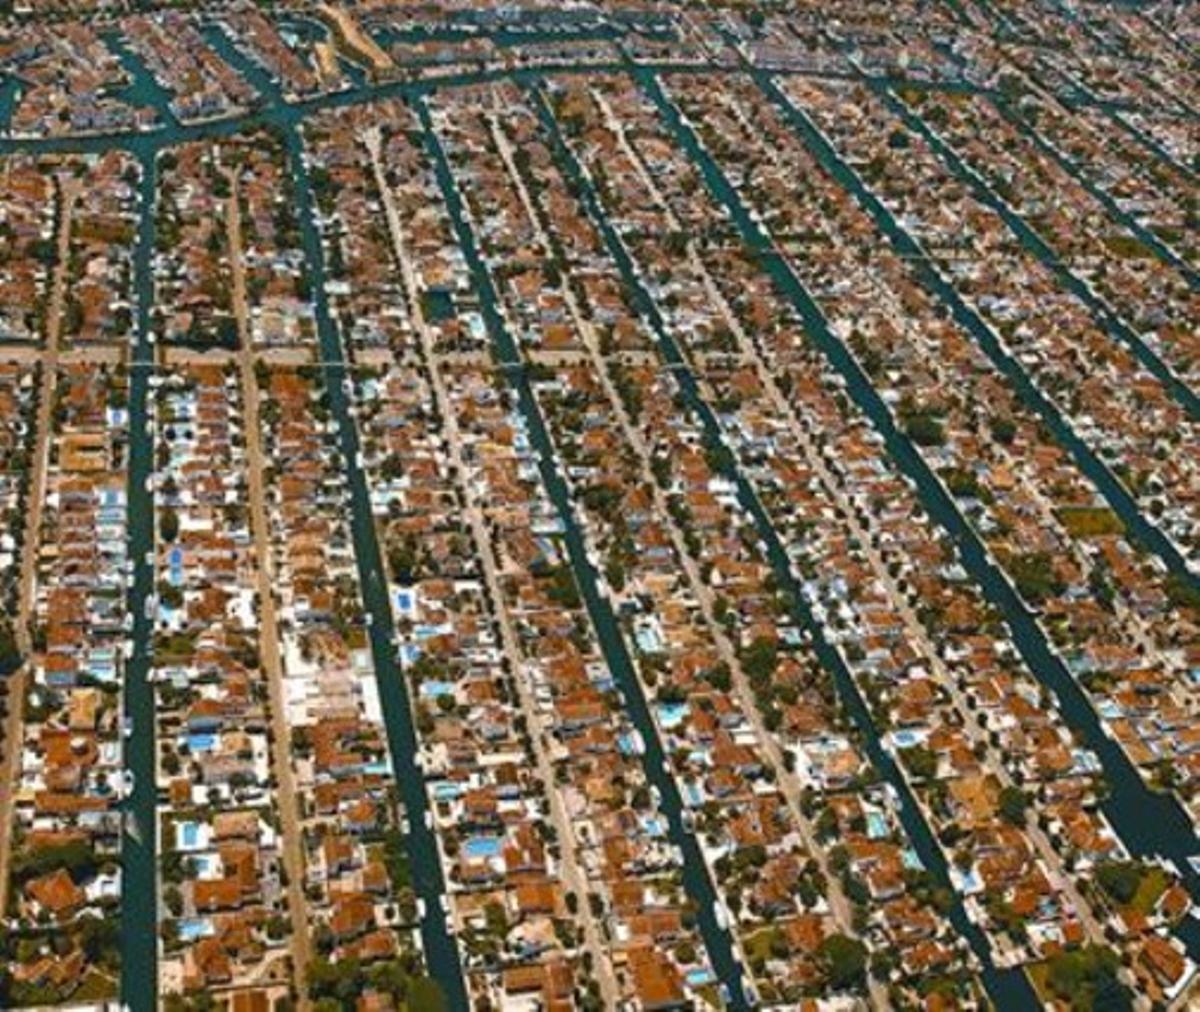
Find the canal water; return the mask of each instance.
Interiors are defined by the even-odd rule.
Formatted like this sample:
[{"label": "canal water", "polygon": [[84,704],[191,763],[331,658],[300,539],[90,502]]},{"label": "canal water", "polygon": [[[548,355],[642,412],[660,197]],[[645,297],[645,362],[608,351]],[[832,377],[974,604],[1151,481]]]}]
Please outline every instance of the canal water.
[{"label": "canal water", "polygon": [[[923,866],[945,887],[951,890],[947,864],[899,768],[883,746],[868,707],[841,656],[825,636],[824,628],[814,617],[792,572],[791,562],[771,520],[752,486],[735,464],[724,468],[724,476],[736,484],[740,504],[749,512],[767,548],[767,558],[781,587],[791,593],[794,617],[811,636],[816,657],[833,679],[840,701],[859,734],[870,761],[901,799],[900,818]],[[594,224],[599,228],[642,317],[652,326],[662,360],[671,367],[687,406],[700,421],[710,445],[725,445],[719,422],[702,395],[685,356],[670,333],[654,301],[645,288],[632,261],[598,201],[593,186],[562,139],[557,122],[539,91],[535,97],[539,115],[551,138],[559,163],[577,188]],[[1016,1011],[1033,1007],[1033,995],[1019,972],[997,970],[992,964],[988,943],[979,928],[969,920],[958,894],[949,916],[957,933],[967,940],[982,967],[981,981],[999,1009]]]},{"label": "canal water", "polygon": [[0,77],[0,134],[7,134],[10,128],[12,116],[19,96],[19,85],[15,76]]},{"label": "canal water", "polygon": [[[1186,862],[1198,849],[1191,822],[1173,797],[1151,792],[1117,744],[1104,733],[1087,697],[1050,647],[1035,620],[1004,575],[993,564],[978,537],[907,438],[898,431],[888,409],[855,360],[828,327],[821,312],[790,268],[771,246],[769,239],[748,213],[728,181],[683,123],[651,75],[640,77],[684,147],[694,156],[715,196],[726,206],[747,244],[761,253],[762,263],[805,320],[807,332],[847,384],[845,389],[883,437],[887,451],[902,472],[912,479],[931,518],[954,538],[964,565],[989,602],[997,606],[1009,626],[1015,644],[1034,675],[1055,694],[1065,722],[1101,760],[1110,792],[1102,808],[1128,848],[1141,857],[1164,856],[1176,863],[1192,896],[1200,900],[1200,877]],[[1200,956],[1190,924],[1181,932],[1194,959]],[[844,169],[834,177],[851,193],[854,180]]]},{"label": "canal water", "polygon": [[1045,156],[1055,162],[1098,202],[1102,205],[1110,218],[1127,229],[1152,252],[1155,257],[1181,274],[1193,290],[1200,288],[1200,277],[1194,269],[1184,261],[1155,233],[1141,224],[1134,216],[1123,210],[1111,196],[1092,181],[1091,175],[1080,162],[1050,143],[1006,100],[992,102],[998,112]]},{"label": "canal water", "polygon": [[1158,555],[1171,572],[1190,582],[1196,579],[1176,546],[1144,514],[1125,486],[1074,430],[1053,402],[1036,387],[1020,364],[1007,352],[991,329],[929,262],[922,248],[899,223],[883,202],[869,190],[803,112],[790,102],[768,75],[756,72],[751,75],[803,141],[810,152],[842,187],[849,192],[900,254],[908,257],[912,270],[927,290],[950,310],[952,317],[982,348],[1000,372],[1006,377],[1024,403],[1039,415],[1059,443],[1067,449],[1077,466],[1095,485],[1125,525],[1131,539]]},{"label": "canal water", "polygon": [[170,108],[172,95],[168,90],[159,85],[142,61],[128,46],[118,31],[102,35],[104,42],[116,56],[123,69],[130,76],[130,84],[119,93],[120,99],[135,108],[149,107],[154,109],[161,121],[169,128],[178,128],[180,123]]},{"label": "canal water", "polygon": [[1035,231],[962,162],[958,155],[884,86],[873,82],[872,87],[893,112],[903,121],[906,127],[926,140],[947,168],[985,204],[995,211],[1027,250],[1038,258],[1060,283],[1087,307],[1099,325],[1114,339],[1126,345],[1143,367],[1158,378],[1194,420],[1200,420],[1200,397],[1175,375],[1168,364],[1154,351],[1076,275],[1058,259],[1057,255]]},{"label": "canal water", "polygon": [[575,518],[568,488],[554,462],[554,448],[527,378],[522,357],[499,312],[498,299],[488,271],[481,258],[465,216],[453,176],[424,102],[418,103],[418,110],[440,187],[471,274],[492,345],[493,356],[517,396],[518,408],[527,426],[531,444],[536,452],[541,480],[564,526],[564,543],[603,656],[622,693],[626,709],[644,740],[643,766],[648,782],[659,791],[661,809],[668,818],[670,838],[683,856],[683,886],[696,906],[696,919],[715,974],[730,989],[728,1008],[747,1009],[742,987],[743,970],[734,953],[728,934],[716,923],[715,906],[718,897],[694,835],[683,828],[683,805],[675,779],[667,772],[669,766],[630,655],[608,599],[598,590],[596,569],[588,559],[583,536]]},{"label": "canal water", "polygon": [[337,425],[343,469],[349,483],[351,528],[365,613],[370,617],[368,633],[396,783],[409,823],[407,842],[414,889],[426,908],[420,929],[428,974],[441,986],[450,1009],[467,1009],[468,1001],[458,949],[449,929],[442,902],[446,886],[434,832],[425,822],[429,807],[422,770],[416,765],[417,741],[406,684],[395,658],[395,629],[366,477],[358,462],[360,445],[349,397],[341,381],[349,374],[340,335],[328,305],[324,257],[300,131],[303,113],[295,106],[284,103],[279,89],[266,72],[242,55],[221,30],[206,31],[206,39],[218,54],[248,80],[270,103],[269,121],[285,138],[297,213],[316,314],[320,359],[331,411]]},{"label": "canal water", "polygon": [[130,357],[128,496],[128,526],[129,558],[133,560],[134,576],[127,603],[133,619],[133,655],[126,664],[124,676],[124,715],[133,732],[124,742],[125,767],[134,778],[134,788],[124,805],[127,820],[136,823],[139,840],[126,833],[122,842],[121,973],[121,1001],[133,1012],[152,1012],[157,1003],[157,905],[158,901],[155,751],[155,702],[153,685],[149,680],[153,639],[153,618],[146,611],[154,589],[153,553],[155,540],[153,495],[147,486],[154,467],[154,436],[150,427],[149,380],[153,370],[154,349],[150,341],[150,319],[153,297],[152,259],[154,242],[156,172],[154,153],[145,151],[141,156],[140,215],[135,251],[134,276],[136,306],[135,341]]}]

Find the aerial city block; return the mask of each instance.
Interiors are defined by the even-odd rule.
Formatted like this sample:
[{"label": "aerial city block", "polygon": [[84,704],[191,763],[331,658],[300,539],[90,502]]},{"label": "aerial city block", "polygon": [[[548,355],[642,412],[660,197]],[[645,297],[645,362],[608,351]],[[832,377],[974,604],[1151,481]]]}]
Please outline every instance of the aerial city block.
[{"label": "aerial city block", "polygon": [[0,1008],[149,1012],[985,1012],[1160,1012],[1200,1008],[1200,9],[1195,0],[222,0],[6,0],[0,3]]}]

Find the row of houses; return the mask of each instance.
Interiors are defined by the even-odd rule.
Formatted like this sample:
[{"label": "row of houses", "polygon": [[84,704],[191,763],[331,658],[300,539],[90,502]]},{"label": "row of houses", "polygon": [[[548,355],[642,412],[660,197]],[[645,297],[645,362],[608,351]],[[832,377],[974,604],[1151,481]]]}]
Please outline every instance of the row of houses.
[{"label": "row of houses", "polygon": [[[1064,885],[1064,870],[1123,858],[1123,848],[1103,819],[1090,811],[1098,765],[1078,750],[1054,710],[1029,716],[1030,705],[1042,710],[1040,687],[1023,667],[1002,625],[996,626],[949,549],[935,537],[912,492],[891,470],[877,438],[837,392],[827,365],[803,339],[801,321],[768,278],[737,253],[698,244],[683,258],[671,250],[671,231],[693,236],[720,214],[697,175],[633,85],[607,81],[573,91],[562,104],[593,109],[579,145],[588,164],[604,164],[606,205],[674,333],[706,363],[700,370],[729,444],[758,483],[763,504],[784,536],[803,592],[830,640],[839,644],[891,747],[901,759],[947,852],[951,878],[1003,962],[1034,960],[1082,939],[1088,912]],[[1044,828],[1015,823],[996,833],[992,828],[1005,790],[1040,781],[1068,800],[1060,815],[1077,830],[1089,825],[1083,852],[1056,821]],[[684,109],[703,137],[736,155],[739,170],[754,170],[752,129],[710,114],[712,88],[691,91]],[[722,357],[736,351],[770,364],[767,372]],[[643,167],[621,161],[626,143],[635,149]],[[768,396],[774,377],[786,377],[785,393]],[[657,191],[665,195],[666,207],[648,211]],[[788,206],[807,206],[791,194]],[[621,186],[610,185],[619,166]]]},{"label": "row of houses", "polygon": [[126,468],[128,429],[125,380],[116,369],[88,363],[59,366],[41,530],[27,535],[39,538],[32,673],[25,702],[18,782],[14,786],[10,881],[11,923],[28,941],[8,970],[8,999],[17,1005],[63,1002],[82,988],[99,998],[112,991],[120,960],[112,927],[120,906],[119,851],[123,822],[119,806],[126,789],[122,752],[121,688],[126,646]]},{"label": "row of houses", "polygon": [[[1100,327],[1073,295],[1057,286],[1046,271],[1007,236],[1003,225],[951,178],[924,141],[914,136],[910,145],[893,157],[878,184],[882,198],[930,244],[947,249],[952,228],[955,244],[971,241],[970,259],[947,264],[946,271],[964,298],[1019,357],[1026,374],[1058,405],[1078,435],[1108,461],[1152,522],[1161,516],[1168,534],[1176,529],[1173,518],[1191,516],[1193,455],[1186,449],[1194,438],[1184,407]],[[1053,616],[1076,617],[1075,626],[1056,638],[1076,674],[1096,686],[1098,708],[1135,763],[1149,769],[1165,763],[1179,770],[1181,795],[1191,805],[1190,743],[1186,731],[1165,713],[1189,709],[1196,655],[1196,614],[1155,560],[1140,557],[1111,536],[1093,550],[1103,583],[1087,580],[1086,571],[1048,551],[1032,560],[1047,569],[1046,579],[1025,579],[1036,605],[1044,598],[1067,598],[1047,605]],[[793,84],[792,91],[830,135],[857,162],[866,130],[850,135],[835,126],[835,109],[844,107],[837,94]],[[1120,520],[1092,514],[1061,515],[1064,525],[1091,535],[1120,533]],[[929,194],[942,194],[946,205],[963,209],[953,225],[930,210]],[[881,104],[866,104],[883,136],[899,123]],[[1125,616],[1110,621],[1105,614],[1105,600],[1115,595]]]},{"label": "row of houses", "polygon": [[263,662],[257,595],[258,564],[249,510],[245,424],[237,369],[232,365],[180,365],[155,385],[153,419],[157,439],[155,481],[158,536],[153,644],[159,816],[161,991],[190,993],[237,988],[262,977],[264,967],[283,957],[290,926],[281,851],[282,826],[277,797],[278,779],[271,760],[269,677]]},{"label": "row of houses", "polygon": [[4,521],[0,541],[0,614],[6,630],[0,648],[0,670],[7,672],[16,659],[15,635],[10,619],[16,615],[22,551],[27,533],[24,524],[34,443],[35,412],[38,396],[39,367],[23,361],[0,361],[0,516]]},{"label": "row of houses", "polygon": [[52,169],[34,156],[14,154],[0,157],[0,177],[4,198],[0,205],[0,341],[38,342],[43,336],[45,305],[48,294],[50,273],[55,257],[56,188]]},{"label": "row of houses", "polygon": [[304,884],[315,961],[309,966],[312,998],[323,997],[317,965],[357,967],[356,993],[381,992],[375,1000],[386,1003],[402,997],[367,981],[391,982],[421,961],[415,927],[421,916],[405,851],[405,814],[400,799],[375,667],[349,523],[346,479],[320,370],[277,366],[259,370],[261,430],[266,461],[271,566],[283,669],[283,694],[303,840]]},{"label": "row of houses", "polygon": [[157,187],[155,209],[155,289],[160,295],[152,310],[153,329],[165,344],[202,348],[211,346],[234,347],[239,342],[233,312],[233,294],[228,267],[229,249],[228,228],[225,218],[228,184],[217,145],[198,141],[170,148],[158,158]]},{"label": "row of houses", "polygon": [[67,277],[60,340],[82,344],[127,342],[133,329],[133,255],[139,217],[139,194],[140,166],[130,154],[116,150],[87,158],[87,185],[80,187],[73,199],[68,253],[70,270]]}]

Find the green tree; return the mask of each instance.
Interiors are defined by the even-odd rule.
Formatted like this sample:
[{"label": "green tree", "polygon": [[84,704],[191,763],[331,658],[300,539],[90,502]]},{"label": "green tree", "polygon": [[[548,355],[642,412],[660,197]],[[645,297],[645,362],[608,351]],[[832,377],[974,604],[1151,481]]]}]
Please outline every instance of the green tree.
[{"label": "green tree", "polygon": [[859,941],[840,934],[834,934],[825,939],[821,944],[818,953],[826,971],[827,983],[832,990],[838,991],[858,988],[864,981],[867,959],[867,951],[864,945]]}]

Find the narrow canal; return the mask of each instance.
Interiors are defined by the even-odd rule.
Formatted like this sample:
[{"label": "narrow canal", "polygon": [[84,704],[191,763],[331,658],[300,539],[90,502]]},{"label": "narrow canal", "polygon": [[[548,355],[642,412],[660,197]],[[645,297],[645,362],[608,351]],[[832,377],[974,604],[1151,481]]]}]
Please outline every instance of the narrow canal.
[{"label": "narrow canal", "polygon": [[130,84],[119,93],[121,100],[136,108],[151,107],[169,130],[181,126],[170,107],[171,93],[157,83],[138,55],[129,48],[119,32],[109,32],[102,36],[104,42],[114,54],[130,79]]},{"label": "narrow canal", "polygon": [[872,81],[870,86],[909,129],[926,140],[945,166],[962,182],[967,185],[981,202],[996,212],[1025,248],[1049,270],[1064,288],[1079,299],[1109,336],[1127,347],[1146,370],[1156,376],[1193,419],[1200,420],[1200,397],[1176,376],[1168,364],[1076,275],[1060,260],[1055,252],[1025,220],[1013,210],[932,130],[895,97],[888,86]]},{"label": "narrow canal", "polygon": [[341,455],[350,494],[350,521],[373,659],[396,782],[409,823],[407,842],[414,889],[426,908],[420,929],[428,974],[440,984],[450,1009],[467,1010],[469,1006],[459,953],[441,904],[447,888],[434,833],[426,821],[429,808],[423,773],[416,762],[417,740],[406,685],[395,659],[393,618],[365,473],[359,465],[359,441],[348,395],[342,381],[347,374],[342,342],[328,306],[323,253],[299,129],[291,123],[283,127],[294,185],[297,211],[317,316],[319,348],[330,405],[338,429]]},{"label": "narrow canal", "polygon": [[450,168],[424,102],[416,104],[439,184],[472,277],[491,342],[493,356],[518,398],[518,409],[527,426],[530,442],[536,452],[541,480],[563,523],[565,546],[603,656],[621,691],[628,712],[646,744],[642,759],[647,781],[658,790],[662,809],[668,819],[671,839],[683,856],[683,885],[695,904],[697,922],[715,974],[729,988],[729,1008],[747,1009],[743,991],[743,972],[727,933],[717,923],[715,909],[718,897],[695,837],[683,827],[681,798],[656,730],[632,660],[608,599],[598,590],[596,569],[588,559],[583,536],[575,518],[569,491],[554,462],[554,449],[530,386],[521,356],[500,314],[496,293],[467,221]]},{"label": "narrow canal", "polygon": [[7,134],[11,127],[11,119],[19,97],[20,92],[18,80],[15,76],[0,77],[0,134]]},{"label": "narrow canal", "polygon": [[128,597],[133,651],[124,671],[124,717],[131,730],[123,745],[126,770],[134,778],[133,791],[125,800],[126,832],[122,843],[121,1000],[132,1012],[152,1012],[157,1002],[158,904],[155,750],[155,693],[149,678],[152,664],[153,632],[154,553],[155,535],[153,495],[149,486],[154,467],[154,435],[150,422],[149,383],[156,359],[150,333],[153,296],[152,258],[154,253],[156,169],[154,152],[146,151],[141,156],[140,206],[134,265],[136,310],[135,341],[130,357],[128,495],[128,547],[133,566],[133,580]]},{"label": "narrow canal", "polygon": [[[1103,733],[1098,717],[1083,691],[1072,677],[1005,576],[994,566],[980,540],[907,438],[898,431],[886,406],[853,357],[829,329],[819,309],[757,223],[750,216],[726,178],[681,119],[651,74],[638,75],[679,141],[700,166],[714,195],[729,211],[745,242],[760,254],[762,263],[802,316],[812,340],[846,382],[847,392],[884,438],[886,449],[901,471],[912,479],[932,520],[954,538],[964,565],[989,602],[999,608],[1012,633],[1014,642],[1034,675],[1055,694],[1065,722],[1100,759],[1110,792],[1102,807],[1126,846],[1138,856],[1164,855],[1177,865],[1192,895],[1200,900],[1200,877],[1186,862],[1198,850],[1191,822],[1173,797],[1150,791],[1117,743]],[[1194,959],[1200,955],[1195,931],[1188,924],[1181,932]],[[839,182],[850,191],[853,180],[841,175]]]},{"label": "narrow canal", "polygon": [[1141,224],[1133,215],[1122,209],[1110,195],[1093,182],[1094,169],[1090,170],[1049,141],[1005,99],[993,99],[993,105],[1009,124],[1033,144],[1044,156],[1053,161],[1095,200],[1102,205],[1110,219],[1130,231],[1159,261],[1181,273],[1193,290],[1200,288],[1200,276],[1152,231]]},{"label": "narrow canal", "polygon": [[1076,433],[1072,425],[1059,411],[1056,405],[1031,381],[1024,368],[1004,348],[993,331],[942,276],[925,255],[924,249],[900,224],[883,202],[869,189],[808,118],[782,93],[770,75],[754,71],[751,76],[775,105],[812,154],[839,185],[852,195],[900,255],[907,256],[920,283],[949,310],[953,318],[976,342],[1013,387],[1021,399],[1046,424],[1058,442],[1068,450],[1077,466],[1095,485],[1126,526],[1131,537],[1160,558],[1171,572],[1188,581],[1197,580],[1174,543],[1147,518],[1127,489],[1102,460]]},{"label": "narrow canal", "polygon": [[[794,617],[812,637],[814,651],[822,666],[833,678],[838,696],[858,732],[871,762],[901,799],[900,820],[924,867],[957,898],[949,914],[952,925],[969,944],[982,967],[980,976],[986,991],[999,1009],[1016,1011],[1034,1006],[1034,997],[1021,972],[997,970],[992,963],[990,948],[981,930],[968,918],[961,901],[951,888],[946,861],[895,761],[883,747],[869,709],[841,655],[827,639],[822,625],[816,620],[795,577],[787,551],[752,486],[736,465],[724,467],[723,475],[737,485],[739,503],[752,515],[757,530],[767,547],[767,558],[781,587],[792,595]],[[539,90],[534,93],[539,116],[551,140],[558,163],[577,188],[594,224],[601,232],[607,248],[616,263],[640,313],[653,330],[662,360],[671,367],[687,406],[701,422],[709,445],[726,445],[716,416],[701,394],[686,357],[667,328],[655,302],[645,288],[628,253],[600,205],[591,182],[563,140],[556,120]]]}]

